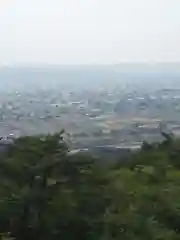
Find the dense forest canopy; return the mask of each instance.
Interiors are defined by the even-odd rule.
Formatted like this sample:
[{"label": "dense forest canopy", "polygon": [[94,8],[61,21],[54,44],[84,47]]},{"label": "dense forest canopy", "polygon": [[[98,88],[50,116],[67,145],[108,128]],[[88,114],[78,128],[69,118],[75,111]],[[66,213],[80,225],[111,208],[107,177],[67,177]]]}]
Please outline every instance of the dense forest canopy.
[{"label": "dense forest canopy", "polygon": [[180,141],[173,139],[173,136],[165,136],[165,141],[160,144],[152,144],[144,143],[140,152],[132,155],[120,162],[112,166],[98,165],[93,157],[86,155],[80,155],[68,156],[68,147],[62,137],[62,132],[57,134],[38,137],[23,137],[15,140],[13,145],[9,148],[6,155],[1,156],[0,162],[1,166],[0,171],[0,230],[2,239],[35,239],[39,240],[74,239],[104,239],[142,240],[147,239],[169,240],[180,239]]}]

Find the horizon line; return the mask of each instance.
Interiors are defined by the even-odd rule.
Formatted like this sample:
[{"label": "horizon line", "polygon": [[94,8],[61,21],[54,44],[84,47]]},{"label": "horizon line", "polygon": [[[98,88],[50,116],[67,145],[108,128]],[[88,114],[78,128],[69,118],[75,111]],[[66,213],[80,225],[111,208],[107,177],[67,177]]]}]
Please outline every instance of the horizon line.
[{"label": "horizon line", "polygon": [[66,64],[60,63],[23,63],[5,64],[0,64],[0,68],[6,68],[23,67],[42,67],[46,66],[53,67],[68,66],[66,67],[87,66],[112,66],[129,65],[138,65],[142,64],[147,65],[155,65],[162,64],[166,65],[167,64],[171,65],[180,64],[180,61],[144,61],[124,61],[123,62],[115,63],[76,63],[69,63],[71,64],[64,63]]}]

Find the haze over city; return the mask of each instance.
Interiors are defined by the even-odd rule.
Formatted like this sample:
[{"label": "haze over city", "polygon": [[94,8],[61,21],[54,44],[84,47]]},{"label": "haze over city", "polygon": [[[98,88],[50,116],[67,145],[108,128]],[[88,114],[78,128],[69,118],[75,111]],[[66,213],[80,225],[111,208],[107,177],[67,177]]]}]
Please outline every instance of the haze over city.
[{"label": "haze over city", "polygon": [[27,0],[8,0],[0,3],[0,30],[1,34],[0,55],[0,135],[4,138],[38,134],[53,133],[63,128],[71,135],[71,148],[80,149],[113,145],[115,149],[120,146],[141,145],[143,141],[161,141],[160,125],[167,131],[171,131],[178,136],[180,132],[180,106],[179,102],[180,96],[180,18],[179,14],[180,4],[179,0],[111,0],[60,0]]}]

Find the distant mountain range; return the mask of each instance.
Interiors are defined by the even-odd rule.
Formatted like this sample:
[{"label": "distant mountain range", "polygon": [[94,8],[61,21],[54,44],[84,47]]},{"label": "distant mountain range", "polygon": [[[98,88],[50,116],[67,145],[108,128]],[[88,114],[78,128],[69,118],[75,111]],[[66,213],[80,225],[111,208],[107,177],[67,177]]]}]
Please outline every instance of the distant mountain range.
[{"label": "distant mountain range", "polygon": [[121,62],[123,63],[115,64],[95,64],[75,65],[68,65],[48,64],[32,64],[26,65],[28,64],[20,65],[2,66],[0,67],[1,69],[4,68],[29,69],[54,69],[98,69],[102,69],[106,68],[111,69],[115,69],[128,70],[133,69],[131,70],[140,69],[159,69],[180,70],[180,62],[156,62],[152,63],[144,62]]},{"label": "distant mountain range", "polygon": [[1,89],[13,87],[23,86],[27,87],[27,84],[35,85],[38,84],[42,84],[48,87],[53,84],[69,85],[78,86],[90,86],[99,84],[102,85],[106,83],[113,84],[113,82],[118,83],[124,83],[126,82],[135,84],[137,82],[147,82],[150,84],[157,84],[166,85],[167,83],[171,85],[178,84],[180,85],[180,63],[156,63],[152,64],[144,63],[121,63],[123,64],[109,65],[53,65],[23,66],[1,67],[0,70],[0,79],[1,83],[0,88]]}]

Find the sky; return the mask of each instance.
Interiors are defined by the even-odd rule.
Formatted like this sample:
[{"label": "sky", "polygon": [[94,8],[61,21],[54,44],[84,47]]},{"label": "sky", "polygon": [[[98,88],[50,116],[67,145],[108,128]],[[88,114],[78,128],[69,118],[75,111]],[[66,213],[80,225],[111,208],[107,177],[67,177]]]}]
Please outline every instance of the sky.
[{"label": "sky", "polygon": [[52,64],[117,64],[123,62],[170,62],[180,62],[180,0],[0,0],[0,65]]}]

